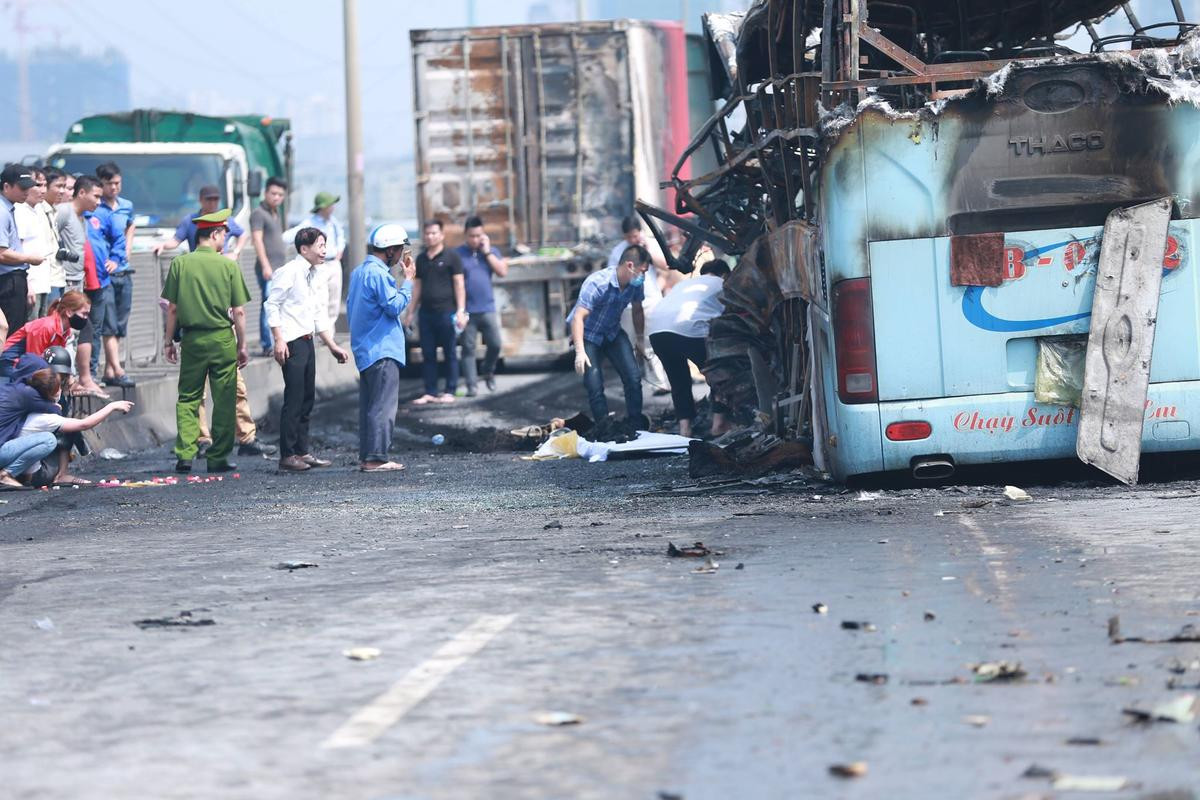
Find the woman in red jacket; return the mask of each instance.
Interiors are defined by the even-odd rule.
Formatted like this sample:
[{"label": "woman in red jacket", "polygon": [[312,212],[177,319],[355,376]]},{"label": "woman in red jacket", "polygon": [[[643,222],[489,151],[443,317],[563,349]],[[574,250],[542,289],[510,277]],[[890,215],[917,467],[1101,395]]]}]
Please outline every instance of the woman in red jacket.
[{"label": "woman in red jacket", "polygon": [[[7,377],[20,356],[29,353],[40,356],[51,346],[65,346],[72,331],[82,331],[87,328],[91,305],[86,295],[82,292],[71,290],[51,304],[46,316],[33,320],[11,334],[4,343],[3,349],[0,353],[0,377]],[[81,335],[77,348],[81,357],[76,359],[77,363],[86,364],[86,360],[81,356],[90,355],[91,340]],[[89,383],[98,393],[99,389],[92,379],[81,371],[79,384],[81,389],[87,389]]]}]

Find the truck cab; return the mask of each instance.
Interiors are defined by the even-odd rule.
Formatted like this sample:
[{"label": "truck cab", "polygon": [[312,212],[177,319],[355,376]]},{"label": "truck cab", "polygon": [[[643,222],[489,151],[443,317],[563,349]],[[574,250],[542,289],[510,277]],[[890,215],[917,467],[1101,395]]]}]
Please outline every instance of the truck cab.
[{"label": "truck cab", "polygon": [[254,115],[216,117],[180,112],[140,109],[135,111],[90,116],[73,123],[61,144],[53,145],[44,157],[47,164],[71,174],[94,174],[97,165],[111,160],[119,165],[123,180],[122,195],[133,201],[137,228],[134,249],[144,250],[170,237],[179,223],[198,209],[199,188],[213,184],[221,189],[223,206],[231,208],[234,220],[248,228],[249,217],[269,177],[281,177],[291,183],[292,155],[290,121]]},{"label": "truck cab", "polygon": [[45,163],[70,174],[94,174],[97,166],[112,160],[120,166],[123,180],[122,195],[133,201],[137,228],[135,248],[150,247],[155,241],[170,237],[179,223],[197,210],[199,189],[206,185],[216,185],[222,191],[222,206],[232,209],[233,219],[247,227],[251,208],[250,198],[257,197],[262,191],[263,180],[259,172],[251,172],[243,147],[229,144],[172,142],[130,143],[71,143],[56,145],[47,154]]}]

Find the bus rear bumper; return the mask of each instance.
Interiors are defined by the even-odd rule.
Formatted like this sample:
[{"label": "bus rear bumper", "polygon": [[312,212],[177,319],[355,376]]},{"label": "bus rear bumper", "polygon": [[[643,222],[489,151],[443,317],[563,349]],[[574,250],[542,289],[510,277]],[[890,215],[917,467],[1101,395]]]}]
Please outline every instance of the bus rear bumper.
[{"label": "bus rear bumper", "polygon": [[[830,448],[831,472],[840,478],[867,472],[909,470],[914,459],[932,455],[949,455],[960,466],[1076,457],[1076,441],[1079,419],[1079,409],[1035,402],[1033,392],[1005,393],[839,407],[841,433],[835,446]],[[1142,447],[1145,453],[1200,451],[1200,381],[1151,384],[1145,412]],[[891,441],[887,435],[888,426],[896,422],[927,421],[933,430],[927,438],[913,441]]]}]

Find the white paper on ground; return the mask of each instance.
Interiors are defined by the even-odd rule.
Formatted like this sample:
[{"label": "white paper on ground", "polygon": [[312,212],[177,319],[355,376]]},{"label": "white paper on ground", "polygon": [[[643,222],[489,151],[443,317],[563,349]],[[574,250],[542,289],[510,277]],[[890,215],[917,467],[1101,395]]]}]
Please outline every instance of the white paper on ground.
[{"label": "white paper on ground", "polygon": [[579,455],[591,462],[605,461],[611,453],[647,453],[682,454],[687,452],[688,444],[694,439],[677,435],[638,431],[638,439],[618,444],[603,442],[593,442],[580,438],[578,444]]}]

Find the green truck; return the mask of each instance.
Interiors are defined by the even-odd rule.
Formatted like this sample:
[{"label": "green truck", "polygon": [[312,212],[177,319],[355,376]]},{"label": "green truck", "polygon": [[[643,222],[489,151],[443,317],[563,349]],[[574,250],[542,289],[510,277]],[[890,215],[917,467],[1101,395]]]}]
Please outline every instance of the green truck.
[{"label": "green truck", "polygon": [[289,120],[252,115],[215,117],[183,112],[141,109],[135,111],[90,116],[73,123],[62,142],[49,149],[44,162],[67,172],[93,174],[98,164],[113,160],[122,168],[123,194],[134,203],[137,231],[134,249],[142,249],[171,234],[179,222],[198,208],[198,190],[205,185],[217,185],[223,193],[223,204],[233,210],[235,220],[247,227],[249,216],[270,176],[292,181],[292,137]]}]

